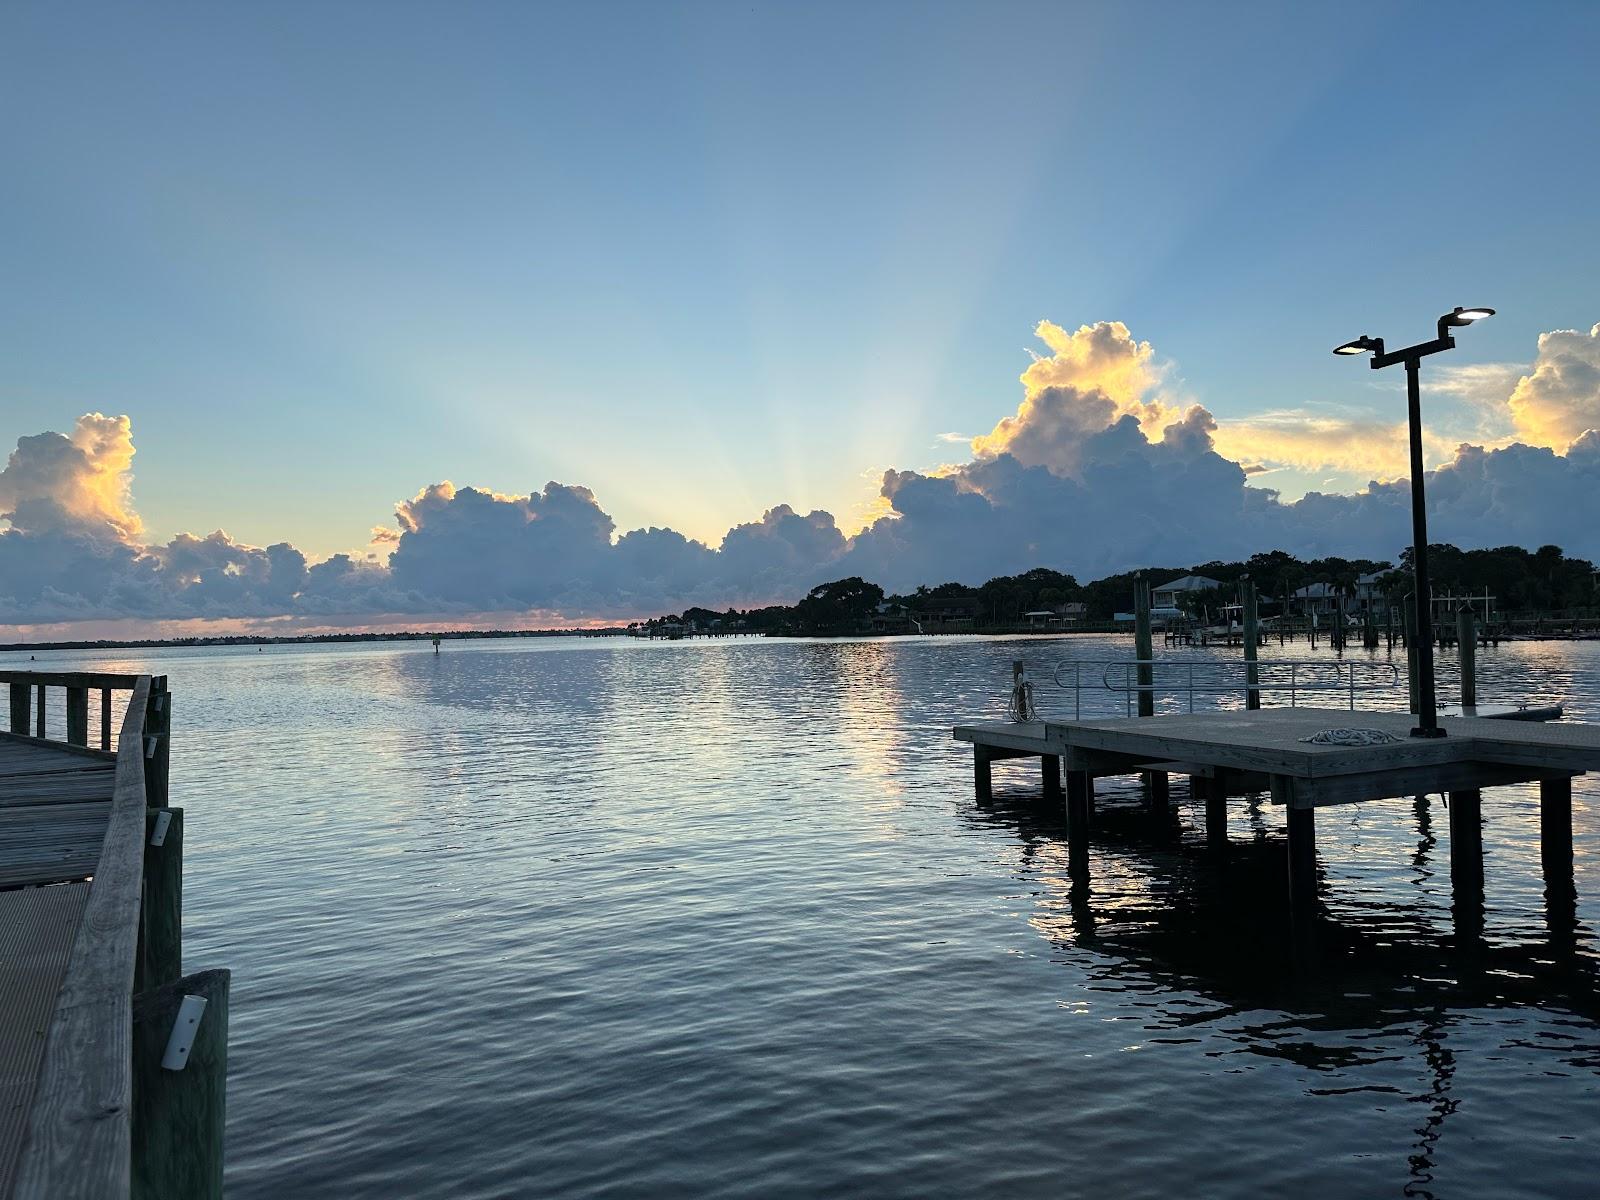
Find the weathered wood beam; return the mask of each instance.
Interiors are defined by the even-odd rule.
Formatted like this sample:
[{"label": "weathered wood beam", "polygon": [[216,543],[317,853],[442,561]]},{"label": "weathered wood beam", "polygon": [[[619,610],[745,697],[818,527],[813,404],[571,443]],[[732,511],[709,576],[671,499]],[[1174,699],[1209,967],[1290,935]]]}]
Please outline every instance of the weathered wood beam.
[{"label": "weathered wood beam", "polygon": [[[132,1071],[132,1152],[130,1197],[134,1200],[222,1200],[230,973],[226,969],[202,972],[141,993],[133,1002]],[[187,1059],[181,1070],[166,1070],[161,1064],[185,996],[201,996],[207,1003],[193,1031]]]}]

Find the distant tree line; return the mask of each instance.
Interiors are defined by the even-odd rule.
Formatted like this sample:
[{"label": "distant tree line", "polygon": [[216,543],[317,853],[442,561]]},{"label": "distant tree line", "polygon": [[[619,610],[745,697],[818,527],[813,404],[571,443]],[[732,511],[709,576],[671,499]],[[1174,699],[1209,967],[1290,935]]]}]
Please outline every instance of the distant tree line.
[{"label": "distant tree line", "polygon": [[[1395,602],[1411,591],[1409,546],[1401,555],[1399,566],[1375,560],[1332,557],[1301,559],[1280,549],[1254,555],[1243,561],[1211,561],[1188,565],[1155,565],[1080,584],[1074,576],[1041,566],[1020,574],[994,577],[975,587],[957,582],[919,586],[908,594],[888,594],[878,585],[856,576],[819,584],[793,605],[718,612],[699,607],[629,626],[631,631],[655,633],[671,629],[807,635],[839,635],[916,626],[928,621],[947,629],[953,621],[981,629],[1025,626],[1029,613],[1072,611],[1075,621],[1085,624],[1105,623],[1131,608],[1135,580],[1142,575],[1156,586],[1189,574],[1215,580],[1219,586],[1186,594],[1184,605],[1212,610],[1235,595],[1239,581],[1248,575],[1268,612],[1307,585],[1324,584],[1332,595],[1354,597],[1362,576],[1376,576],[1376,591]],[[1498,611],[1530,613],[1589,612],[1600,609],[1600,579],[1592,562],[1566,556],[1559,546],[1546,545],[1533,552],[1517,546],[1465,551],[1447,543],[1429,546],[1434,595],[1482,595],[1487,588]]]}]

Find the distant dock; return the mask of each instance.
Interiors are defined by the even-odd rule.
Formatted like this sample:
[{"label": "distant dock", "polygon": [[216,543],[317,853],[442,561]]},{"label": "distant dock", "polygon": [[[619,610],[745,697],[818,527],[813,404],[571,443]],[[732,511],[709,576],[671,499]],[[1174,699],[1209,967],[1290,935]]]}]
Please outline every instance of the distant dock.
[{"label": "distant dock", "polygon": [[[86,673],[0,672],[9,697],[9,729],[0,733],[0,1199],[221,1197],[229,972],[181,975],[183,810],[167,805],[172,697],[164,677]],[[64,698],[64,738],[48,737],[47,702]],[[91,743],[90,695],[98,698],[97,749]],[[113,702],[127,694],[120,717]]]},{"label": "distant dock", "polygon": [[[1225,849],[1229,799],[1263,793],[1286,810],[1289,850],[1287,900],[1294,911],[1308,912],[1316,901],[1315,813],[1323,807],[1432,793],[1448,793],[1453,877],[1458,886],[1482,886],[1482,793],[1487,788],[1537,782],[1541,799],[1541,856],[1549,885],[1572,888],[1572,778],[1600,767],[1600,725],[1504,718],[1530,715],[1513,707],[1491,715],[1443,717],[1447,737],[1415,740],[1407,735],[1415,720],[1409,713],[1288,707],[1083,720],[978,723],[955,727],[954,738],[973,745],[976,790],[980,800],[990,799],[992,762],[1023,757],[1040,760],[1045,803],[1065,802],[1070,852],[1079,869],[1086,869],[1097,778],[1139,776],[1153,816],[1167,813],[1171,775],[1188,776],[1193,795],[1204,799],[1207,840],[1215,849]],[[1353,726],[1394,740],[1359,746],[1321,744],[1307,739]]]}]

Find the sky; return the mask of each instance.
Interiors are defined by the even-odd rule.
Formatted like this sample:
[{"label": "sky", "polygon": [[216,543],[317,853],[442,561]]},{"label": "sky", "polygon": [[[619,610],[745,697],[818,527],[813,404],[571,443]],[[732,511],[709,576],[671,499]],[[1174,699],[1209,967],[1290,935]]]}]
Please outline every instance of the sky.
[{"label": "sky", "polygon": [[[847,565],[908,585],[1037,562],[1086,574],[1158,550],[1194,562],[1239,549],[1245,534],[1326,547],[1337,504],[1383,508],[1404,468],[1402,377],[1327,353],[1357,333],[1419,341],[1457,303],[1500,310],[1426,368],[1429,465],[1466,480],[1458,445],[1482,447],[1484,470],[1563,473],[1561,481],[1513,479],[1461,538],[1583,542],[1568,513],[1533,511],[1588,469],[1568,450],[1600,416],[1600,232],[1597,228],[1600,8],[1593,5],[422,4],[10,5],[0,8],[0,226],[0,446],[16,445],[0,493],[0,628],[125,621],[373,621],[380,615],[580,621],[649,614],[659,606],[787,599]],[[1090,535],[1076,518],[1089,479],[1166,536]],[[994,526],[938,526],[912,495],[933,486],[1011,514]],[[1161,494],[1182,453],[1203,462],[1218,493]],[[1348,545],[1392,558],[1405,531],[1372,520]],[[1169,505],[1202,504],[1264,520],[1173,522]],[[266,587],[271,546],[304,560]],[[1145,445],[1101,445],[1131,415]],[[1079,524],[1076,541],[1034,526]]]}]

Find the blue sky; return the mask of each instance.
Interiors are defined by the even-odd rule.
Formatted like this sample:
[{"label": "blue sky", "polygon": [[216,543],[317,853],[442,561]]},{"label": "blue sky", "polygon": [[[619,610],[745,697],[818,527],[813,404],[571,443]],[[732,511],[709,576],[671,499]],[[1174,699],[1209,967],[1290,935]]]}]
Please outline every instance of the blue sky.
[{"label": "blue sky", "polygon": [[[1168,365],[1167,385],[1228,423],[1279,410],[1392,415],[1395,395],[1328,347],[1358,333],[1419,340],[1450,304],[1492,304],[1503,314],[1464,336],[1459,363],[1530,364],[1540,332],[1590,326],[1596,312],[1600,8],[1592,5],[459,5],[296,3],[266,6],[8,5],[0,15],[0,137],[9,183],[0,193],[0,434],[66,430],[81,412],[129,414],[138,448],[133,495],[151,538],[220,527],[247,543],[289,540],[314,556],[360,546],[396,503],[437,479],[524,494],[552,479],[592,488],[621,529],[664,523],[708,541],[777,503],[829,509],[850,529],[886,467],[925,469],[966,455],[940,433],[982,434],[1017,407],[1035,324],[1121,321]],[[1272,481],[1294,493],[1321,476],[1289,470]]]}]

